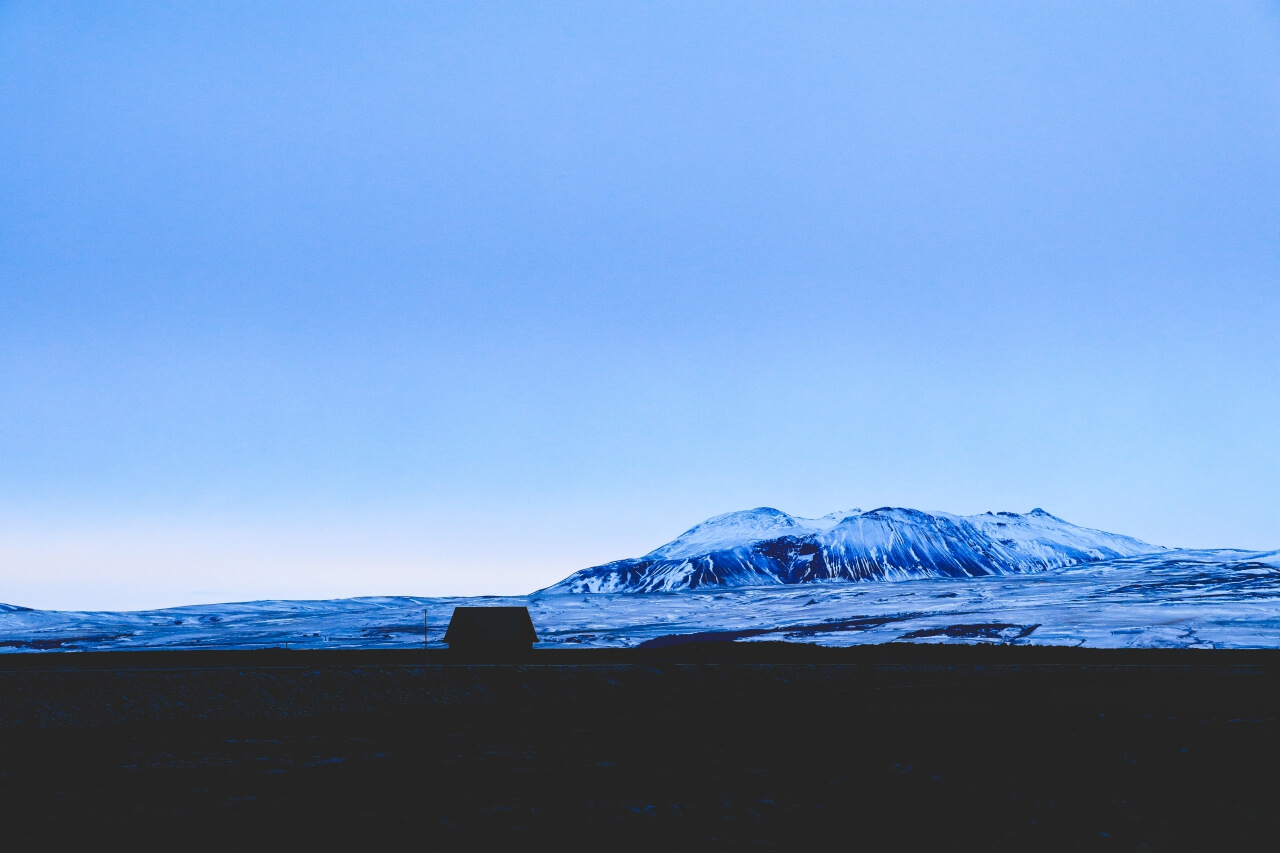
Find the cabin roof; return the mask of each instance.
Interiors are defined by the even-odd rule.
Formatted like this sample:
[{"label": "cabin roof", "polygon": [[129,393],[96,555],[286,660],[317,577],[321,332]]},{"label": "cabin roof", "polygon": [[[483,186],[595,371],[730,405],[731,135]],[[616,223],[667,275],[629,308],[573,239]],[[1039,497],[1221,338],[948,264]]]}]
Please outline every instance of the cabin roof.
[{"label": "cabin roof", "polygon": [[527,606],[461,606],[455,608],[443,640],[448,644],[534,643],[538,640]]}]

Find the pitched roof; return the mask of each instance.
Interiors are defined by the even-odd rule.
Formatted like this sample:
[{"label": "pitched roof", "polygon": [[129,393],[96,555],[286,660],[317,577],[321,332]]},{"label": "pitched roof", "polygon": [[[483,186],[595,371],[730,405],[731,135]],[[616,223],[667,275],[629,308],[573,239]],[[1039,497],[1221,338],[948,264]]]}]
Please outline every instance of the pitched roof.
[{"label": "pitched roof", "polygon": [[539,641],[527,608],[520,606],[508,606],[478,607],[462,606],[454,609],[444,640],[448,644],[533,643]]}]

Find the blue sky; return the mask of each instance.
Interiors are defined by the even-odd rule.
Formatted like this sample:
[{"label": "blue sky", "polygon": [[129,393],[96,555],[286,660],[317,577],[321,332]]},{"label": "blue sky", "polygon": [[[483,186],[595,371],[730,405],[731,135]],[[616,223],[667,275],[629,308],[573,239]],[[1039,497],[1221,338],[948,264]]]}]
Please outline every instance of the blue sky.
[{"label": "blue sky", "polygon": [[893,504],[966,513],[1042,506],[1069,520],[1175,546],[1280,548],[1280,7],[1273,3],[685,3],[299,4],[0,2],[0,601],[46,607],[132,607],[260,597],[527,592],[592,563],[643,553],[711,514],[767,504],[801,515]]}]

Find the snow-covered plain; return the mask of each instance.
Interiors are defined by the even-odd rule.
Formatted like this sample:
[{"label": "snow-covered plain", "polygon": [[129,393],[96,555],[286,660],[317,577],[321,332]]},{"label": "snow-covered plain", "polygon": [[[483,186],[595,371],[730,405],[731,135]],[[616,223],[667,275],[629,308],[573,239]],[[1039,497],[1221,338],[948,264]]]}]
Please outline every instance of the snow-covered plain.
[{"label": "snow-covered plain", "polygon": [[1280,647],[1280,552],[1182,551],[1159,552],[1025,574],[811,583],[649,593],[544,594],[486,599],[389,597],[320,601],[272,601],[185,607],[133,613],[39,611],[0,605],[0,649],[6,651],[230,648],[382,648],[422,646],[424,609],[428,612],[430,644],[439,644],[452,608],[460,604],[527,604],[544,646],[626,647],[669,636],[711,632],[742,641],[785,640],[835,646],[896,641],[1084,645],[1094,647]]}]

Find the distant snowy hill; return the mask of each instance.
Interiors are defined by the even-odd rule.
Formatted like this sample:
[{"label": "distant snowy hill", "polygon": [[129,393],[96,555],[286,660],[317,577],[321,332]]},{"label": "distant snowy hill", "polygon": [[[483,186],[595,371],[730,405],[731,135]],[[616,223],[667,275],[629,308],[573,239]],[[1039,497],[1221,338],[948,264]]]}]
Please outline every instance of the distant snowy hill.
[{"label": "distant snowy hill", "polygon": [[654,594],[544,595],[490,598],[375,597],[329,601],[268,601],[199,605],[141,612],[59,612],[0,605],[0,654],[106,650],[286,647],[291,649],[422,648],[425,611],[429,611],[430,644],[440,648],[454,606],[528,606],[543,648],[630,647],[697,640],[778,641],[840,646],[896,642],[1129,647],[1274,648],[1280,645],[1280,552],[1160,550],[1154,553],[1081,564],[1052,571],[956,579],[925,577],[903,581],[828,584],[820,590],[801,584],[706,589]]},{"label": "distant snowy hill", "polygon": [[843,581],[1008,575],[1165,551],[1135,538],[1075,526],[1038,508],[1027,514],[1000,512],[968,517],[889,507],[863,512],[856,509],[812,519],[798,518],[773,508],[763,507],[713,517],[646,555],[584,569],[540,592],[580,593],[667,592],[680,590]]}]

